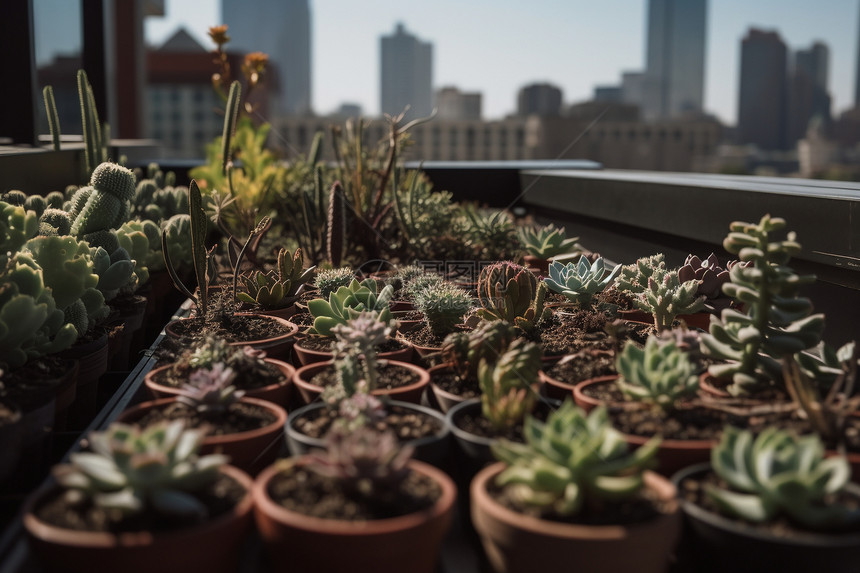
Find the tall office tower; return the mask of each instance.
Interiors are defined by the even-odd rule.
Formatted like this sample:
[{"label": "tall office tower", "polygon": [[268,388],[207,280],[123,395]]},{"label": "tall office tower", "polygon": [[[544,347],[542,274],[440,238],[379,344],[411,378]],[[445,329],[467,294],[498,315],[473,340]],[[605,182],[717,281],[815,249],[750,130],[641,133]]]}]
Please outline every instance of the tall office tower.
[{"label": "tall office tower", "polygon": [[691,112],[699,112],[703,109],[707,0],[650,0],[648,10],[647,46],[643,101],[643,114],[646,119],[660,119],[674,117]]},{"label": "tall office tower", "polygon": [[786,76],[787,48],[777,32],[760,30],[753,27],[742,41],[741,56],[740,87],[738,113],[738,135],[740,143],[754,144],[765,150],[785,149],[786,145]]},{"label": "tall office tower", "polygon": [[826,129],[831,121],[831,98],[827,90],[828,78],[829,50],[822,42],[816,42],[807,50],[798,50],[795,54],[793,67],[789,78],[787,106],[788,113],[787,122],[787,145],[792,146],[796,141],[805,137],[810,120],[817,118],[820,126]]},{"label": "tall office tower", "polygon": [[860,34],[858,34],[857,45],[857,49],[855,65],[855,82],[854,105],[855,108],[860,108]]},{"label": "tall office tower", "polygon": [[259,51],[268,53],[272,72],[267,75],[266,81],[273,82],[276,94],[270,106],[274,114],[303,115],[312,113],[311,66],[311,14],[308,0],[222,0],[222,22],[229,26],[228,33],[232,41],[227,45],[228,51],[240,51],[245,53]]},{"label": "tall office tower", "polygon": [[553,85],[546,83],[538,83],[525,86],[519,90],[517,100],[517,116],[523,116],[535,114],[542,116],[556,116],[560,114],[562,102],[562,93],[561,89]]},{"label": "tall office tower", "polygon": [[423,42],[413,35],[408,33],[402,23],[398,23],[394,33],[389,36],[382,36],[380,40],[381,52],[381,71],[380,112],[394,115],[402,112],[409,106],[406,118],[427,117],[432,111],[433,92],[432,87],[432,43]]},{"label": "tall office tower", "polygon": [[482,113],[482,94],[479,92],[464,92],[455,87],[449,86],[437,90],[435,96],[435,105],[437,109],[437,117],[441,120],[480,120]]}]

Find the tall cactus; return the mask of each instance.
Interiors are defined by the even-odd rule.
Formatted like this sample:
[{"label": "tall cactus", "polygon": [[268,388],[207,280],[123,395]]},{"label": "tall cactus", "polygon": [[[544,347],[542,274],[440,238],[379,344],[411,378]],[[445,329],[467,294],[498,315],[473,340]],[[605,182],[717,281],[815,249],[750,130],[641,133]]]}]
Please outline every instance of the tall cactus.
[{"label": "tall cactus", "polygon": [[237,80],[231,84],[226,105],[221,144],[222,146],[221,154],[222,158],[222,175],[226,175],[230,158],[230,150],[232,142],[232,138],[235,130],[241,95],[241,83]]},{"label": "tall cactus", "polygon": [[330,193],[328,220],[327,245],[328,257],[330,262],[334,268],[340,267],[342,259],[344,243],[344,227],[345,223],[344,210],[344,193],[340,182],[335,182],[332,187]]},{"label": "tall cactus", "polygon": [[78,70],[77,77],[77,83],[80,106],[81,110],[82,130],[85,146],[85,166],[87,175],[93,172],[97,166],[107,160],[107,151],[103,144],[103,132],[96,107],[93,91],[84,70]]},{"label": "tall cactus", "polygon": [[49,128],[52,138],[52,143],[54,151],[61,151],[60,143],[61,137],[59,120],[55,101],[52,86],[46,86],[43,90],[43,97],[45,105]]}]

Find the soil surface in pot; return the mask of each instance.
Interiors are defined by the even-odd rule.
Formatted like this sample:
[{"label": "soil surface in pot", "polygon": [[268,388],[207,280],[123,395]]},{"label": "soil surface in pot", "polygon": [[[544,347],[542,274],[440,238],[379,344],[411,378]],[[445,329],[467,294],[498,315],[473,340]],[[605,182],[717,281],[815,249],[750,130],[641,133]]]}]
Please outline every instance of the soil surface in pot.
[{"label": "soil surface in pot", "polygon": [[230,405],[224,413],[202,415],[192,408],[180,402],[174,402],[162,407],[151,409],[134,423],[143,426],[162,421],[186,420],[189,427],[196,428],[206,425],[209,429],[206,435],[211,436],[227,435],[256,430],[267,426],[277,421],[277,416],[269,410],[260,406],[239,402]]},{"label": "soil surface in pot", "polygon": [[614,355],[588,353],[584,353],[570,356],[557,363],[546,372],[550,377],[567,384],[574,385],[585,380],[602,376],[617,374]]},{"label": "soil surface in pot", "polygon": [[[371,425],[380,432],[387,430],[393,431],[397,438],[403,442],[436,435],[442,430],[442,424],[437,419],[418,411],[395,405],[385,407],[386,415]],[[302,417],[294,420],[293,424],[298,431],[310,437],[321,439],[327,434],[333,422],[341,417],[337,412],[333,412],[326,408],[320,408],[308,412]]]},{"label": "soil surface in pot", "polygon": [[[608,322],[613,322],[603,312],[573,308],[560,313],[556,313],[541,328],[539,332],[540,342],[545,356],[571,354],[585,349],[602,350],[611,350],[615,343],[604,330]],[[649,334],[655,331],[653,326],[640,323],[626,322],[620,334],[621,343],[627,340],[631,340],[643,345]]]},{"label": "soil surface in pot", "polygon": [[[772,521],[767,523],[754,523],[724,514],[705,492],[705,486],[709,485],[724,489],[731,490],[727,483],[712,471],[705,473],[699,473],[688,477],[679,484],[678,489],[681,498],[698,506],[712,513],[720,515],[726,519],[741,527],[751,528],[761,533],[789,539],[800,534],[823,533],[838,535],[839,533],[856,535],[860,530],[860,525],[855,524],[852,528],[834,531],[830,530],[825,532],[806,529],[780,514]],[[838,504],[855,510],[860,510],[860,498],[843,491],[828,498],[827,503]]]},{"label": "soil surface in pot", "polygon": [[345,489],[337,479],[323,476],[305,467],[293,465],[274,476],[268,486],[268,494],[278,504],[291,511],[314,517],[339,520],[358,521],[378,520],[406,515],[430,508],[438,500],[442,493],[441,487],[431,478],[412,471],[396,490],[388,492],[375,492],[369,496]]},{"label": "soil surface in pot", "polygon": [[289,320],[300,327],[300,333],[304,330],[313,326],[314,318],[309,312],[305,311],[298,311],[293,315],[291,316]]},{"label": "soil surface in pot", "polygon": [[167,515],[150,510],[145,510],[138,514],[123,517],[118,511],[101,508],[88,501],[72,503],[62,490],[57,489],[35,507],[35,515],[42,521],[61,528],[80,531],[116,533],[147,531],[157,533],[168,532],[195,526],[230,512],[246,495],[246,490],[237,482],[228,476],[221,474],[213,483],[203,490],[195,494],[196,498],[206,506],[207,517],[189,516],[183,517]]},{"label": "soil surface in pot", "polygon": [[[280,370],[274,364],[263,363],[257,368],[238,369],[235,363],[230,365],[236,375],[232,383],[240,390],[251,390],[283,382],[285,378]],[[179,388],[188,383],[190,374],[195,370],[187,365],[174,364],[175,367],[158,372],[154,376],[155,382],[164,386]]]},{"label": "soil surface in pot", "polygon": [[[513,427],[505,431],[500,431],[493,427],[487,419],[483,417],[480,409],[463,411],[453,419],[454,424],[463,431],[481,437],[491,439],[506,439],[512,441],[524,443],[523,430],[523,423],[518,423]],[[540,422],[545,422],[551,410],[550,407],[539,401],[531,415]]]},{"label": "soil surface in pot", "polygon": [[[420,375],[412,370],[401,366],[389,364],[380,364],[377,370],[378,377],[376,384],[376,389],[391,389],[403,387],[416,383],[420,380]],[[337,383],[337,373],[332,365],[328,365],[328,367],[320,371],[311,378],[310,383],[324,388]]]},{"label": "soil surface in pot", "polygon": [[[332,352],[335,339],[332,337],[310,336],[301,340],[296,344],[307,350],[312,350],[320,352]],[[401,341],[393,338],[389,338],[376,347],[377,353],[391,352],[404,349],[407,345]]]},{"label": "soil surface in pot", "polygon": [[225,339],[229,342],[248,342],[264,340],[292,333],[290,329],[277,321],[262,315],[256,315],[250,316],[242,315],[223,314],[215,318],[205,321],[197,317],[177,322],[173,327],[174,331],[182,338],[189,338],[196,342],[202,341],[209,335]]},{"label": "soil surface in pot", "polygon": [[481,390],[477,379],[465,378],[461,377],[453,370],[449,368],[438,372],[434,372],[431,381],[439,388],[447,392],[461,397],[465,399],[474,398],[481,395]]},{"label": "soil surface in pot", "polygon": [[551,511],[543,511],[537,508],[523,504],[514,499],[502,488],[497,485],[493,479],[487,483],[488,494],[498,503],[512,511],[540,519],[569,524],[594,525],[627,525],[646,522],[655,518],[659,515],[668,511],[668,505],[659,499],[654,491],[644,488],[638,496],[628,500],[611,502],[607,501],[589,503],[587,499],[579,512],[574,515],[561,515]]},{"label": "soil surface in pot", "polygon": [[424,324],[422,327],[404,332],[400,332],[401,337],[418,346],[436,348],[441,347],[444,341],[445,337],[439,337],[434,334],[428,325]]},{"label": "soil surface in pot", "polygon": [[0,399],[5,403],[14,403],[24,411],[30,411],[40,406],[53,397],[57,389],[56,382],[65,375],[69,367],[68,362],[56,356],[48,355],[27,363],[22,367],[10,372],[4,372],[0,378]]}]

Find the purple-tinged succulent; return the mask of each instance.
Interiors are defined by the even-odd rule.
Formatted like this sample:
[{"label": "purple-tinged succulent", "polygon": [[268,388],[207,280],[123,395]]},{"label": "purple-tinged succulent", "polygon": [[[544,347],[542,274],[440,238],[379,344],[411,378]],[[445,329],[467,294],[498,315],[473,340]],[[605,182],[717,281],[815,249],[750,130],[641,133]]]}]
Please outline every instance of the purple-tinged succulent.
[{"label": "purple-tinged succulent", "polygon": [[199,413],[205,415],[217,415],[227,410],[230,405],[236,402],[244,395],[244,391],[239,391],[231,384],[235,378],[235,371],[219,362],[212,365],[209,369],[203,368],[196,370],[190,375],[188,383],[183,386],[178,401],[194,409]]}]

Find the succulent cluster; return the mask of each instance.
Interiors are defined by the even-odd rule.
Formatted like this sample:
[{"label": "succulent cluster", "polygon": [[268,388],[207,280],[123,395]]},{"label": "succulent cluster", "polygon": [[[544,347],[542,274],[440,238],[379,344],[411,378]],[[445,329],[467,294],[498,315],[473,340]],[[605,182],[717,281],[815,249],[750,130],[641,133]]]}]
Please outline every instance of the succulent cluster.
[{"label": "succulent cluster", "polygon": [[649,466],[657,452],[660,439],[655,437],[631,454],[621,433],[613,429],[605,408],[599,407],[586,416],[584,412],[568,400],[543,423],[528,416],[524,427],[525,444],[501,440],[492,446],[494,455],[509,466],[497,477],[496,483],[504,488],[511,498],[524,506],[536,508],[542,512],[560,515],[572,515],[578,513],[584,504],[627,499],[637,496],[643,486],[643,471]]},{"label": "succulent cluster", "polygon": [[328,299],[331,293],[335,292],[341,287],[349,286],[356,277],[352,269],[348,267],[341,268],[320,270],[317,274],[314,281],[314,285],[319,291],[320,297],[324,299]]},{"label": "succulent cluster", "polygon": [[618,290],[626,292],[635,297],[647,290],[649,279],[654,276],[655,271],[666,271],[665,255],[660,253],[640,258],[635,263],[622,266],[619,274],[616,280],[615,285]]},{"label": "succulent cluster", "polygon": [[635,264],[622,267],[621,272],[616,282],[616,287],[631,294],[637,307],[641,310],[653,314],[655,327],[659,331],[671,328],[676,315],[696,313],[704,307],[704,297],[697,294],[699,281],[694,279],[684,282],[680,280],[678,271],[667,269],[662,253],[648,257],[640,258]]},{"label": "succulent cluster", "polygon": [[712,465],[715,472],[727,483],[731,491],[706,484],[706,493],[724,513],[755,523],[767,522],[782,514],[803,527],[814,530],[835,529],[860,522],[860,510],[830,501],[850,480],[850,466],[845,456],[825,457],[823,444],[816,435],[797,437],[772,427],[765,430],[754,438],[751,432],[728,427],[723,432],[719,445],[712,450]]},{"label": "succulent cluster", "polygon": [[[729,362],[711,366],[708,371],[715,377],[732,380],[730,391],[736,394],[748,393],[781,379],[780,358],[814,347],[821,340],[824,327],[824,314],[812,314],[812,302],[798,294],[801,287],[814,281],[814,275],[797,275],[787,264],[791,256],[802,250],[793,232],[788,232],[784,240],[774,240],[774,234],[785,230],[786,221],[766,215],[757,224],[733,222],[724,243],[726,249],[748,265],[734,265],[730,271],[731,282],[723,286],[723,292],[747,308],[746,314],[733,309],[723,309],[720,318],[712,317],[709,334],[702,335],[702,350],[705,354]],[[829,373],[827,368],[807,355],[803,365],[822,378],[833,379],[839,372]]]},{"label": "succulent cluster", "polygon": [[223,363],[217,362],[206,368],[199,368],[190,374],[187,384],[182,387],[177,401],[193,409],[198,413],[204,416],[212,416],[216,417],[227,411],[230,406],[240,400],[244,394],[233,385],[236,375],[234,371]]},{"label": "succulent cluster", "polygon": [[652,404],[664,410],[671,410],[679,398],[695,393],[698,388],[698,377],[695,373],[693,365],[685,353],[671,340],[660,341],[656,336],[649,336],[643,349],[629,341],[617,358],[616,366],[620,376],[616,383],[625,396],[632,399]]},{"label": "succulent cluster", "polygon": [[585,257],[581,257],[577,263],[567,263],[566,265],[556,261],[549,265],[549,277],[543,280],[548,288],[554,292],[564,295],[567,299],[584,307],[589,307],[594,296],[602,291],[613,282],[620,271],[621,265],[616,265],[607,275],[605,263],[603,257],[597,257],[591,265]]},{"label": "succulent cluster", "polygon": [[538,284],[537,278],[530,270],[508,261],[493,264],[482,269],[478,281],[479,302],[482,308],[477,311],[479,316],[485,320],[503,320],[512,324],[527,333],[532,332],[541,322],[549,317],[550,311],[544,308],[546,286],[542,283]]},{"label": "succulent cluster", "polygon": [[267,310],[287,307],[291,305],[297,300],[302,288],[312,277],[315,267],[304,269],[304,261],[301,249],[297,248],[293,255],[286,249],[279,249],[276,266],[277,272],[273,270],[268,272],[254,271],[249,274],[243,275],[240,280],[244,290],[236,293],[237,298],[244,302],[256,305]]},{"label": "succulent cluster", "polygon": [[224,455],[216,454],[198,457],[197,453],[204,437],[202,430],[186,429],[180,420],[169,423],[159,423],[143,428],[114,423],[105,432],[91,432],[88,439],[92,452],[71,453],[70,463],[55,467],[54,474],[59,484],[68,490],[67,495],[73,503],[88,501],[98,507],[117,511],[124,516],[150,510],[170,516],[195,517],[204,518],[207,512],[206,507],[194,494],[203,490],[215,481],[220,469],[228,460]]},{"label": "succulent cluster", "polygon": [[415,305],[420,312],[424,315],[433,334],[438,337],[444,337],[453,332],[456,326],[462,323],[465,316],[473,307],[474,301],[471,295],[462,289],[450,283],[440,282],[429,286],[418,292],[414,297]]},{"label": "succulent cluster", "polygon": [[538,344],[516,339],[503,354],[490,361],[482,359],[478,366],[478,379],[481,390],[482,414],[498,432],[505,432],[522,422],[526,415],[531,413],[536,402],[538,373],[541,367],[541,350]]},{"label": "succulent cluster", "polygon": [[678,269],[679,281],[684,282],[695,280],[699,281],[697,294],[705,297],[709,304],[716,299],[725,298],[722,289],[723,285],[730,282],[730,270],[738,261],[730,261],[725,268],[721,267],[716,255],[712,253],[704,260],[693,254],[687,256],[684,264]]},{"label": "succulent cluster", "polygon": [[404,299],[417,302],[417,299],[421,293],[431,288],[442,285],[444,281],[437,273],[423,272],[414,275],[403,281],[401,292]]},{"label": "succulent cluster", "polygon": [[21,206],[11,204],[0,200],[0,268],[5,268],[10,253],[15,253],[20,250],[29,239],[36,235],[39,225],[38,219],[34,213],[26,210]]},{"label": "succulent cluster", "polygon": [[345,324],[350,318],[354,318],[363,311],[372,311],[377,313],[380,321],[390,324],[393,320],[389,305],[393,292],[392,285],[386,285],[377,296],[376,287],[376,282],[371,279],[366,279],[360,283],[353,278],[351,283],[345,287],[340,287],[334,292],[330,294],[328,300],[320,298],[309,301],[308,308],[314,319],[313,327],[309,328],[309,333],[325,336],[333,336],[333,328],[340,324]]},{"label": "succulent cluster", "polygon": [[557,228],[552,224],[537,228],[522,226],[517,229],[519,239],[522,246],[530,255],[540,259],[549,259],[556,256],[578,251],[576,243],[580,237],[567,238],[565,228]]}]

